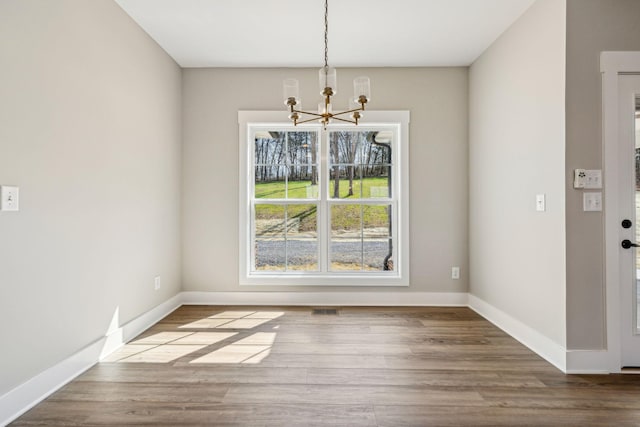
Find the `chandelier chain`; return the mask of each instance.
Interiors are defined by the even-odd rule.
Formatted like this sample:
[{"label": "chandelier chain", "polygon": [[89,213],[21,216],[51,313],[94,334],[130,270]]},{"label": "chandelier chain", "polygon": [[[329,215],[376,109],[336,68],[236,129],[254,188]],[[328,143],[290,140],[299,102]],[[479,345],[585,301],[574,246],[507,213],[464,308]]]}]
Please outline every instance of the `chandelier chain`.
[{"label": "chandelier chain", "polygon": [[[336,73],[335,69],[330,69],[328,63],[328,0],[324,0],[324,67],[319,70],[320,87],[324,102],[323,104],[319,104],[318,112],[304,111],[300,105],[298,83],[297,79],[287,79],[284,83],[285,102],[290,112],[289,118],[293,121],[294,126],[318,120],[324,125],[325,131],[328,125],[332,120],[358,125],[359,121],[362,117],[361,112],[365,110],[365,105],[368,101],[370,90],[370,85],[369,78],[364,76],[354,79],[354,89],[355,97],[352,99],[359,105],[344,111],[334,112],[331,107],[331,98],[336,92]],[[339,117],[350,113],[350,118]],[[311,118],[307,118],[303,116],[311,116]]]},{"label": "chandelier chain", "polygon": [[325,6],[324,23],[325,27],[324,38],[324,64],[325,68],[328,68],[328,0],[325,0]]}]

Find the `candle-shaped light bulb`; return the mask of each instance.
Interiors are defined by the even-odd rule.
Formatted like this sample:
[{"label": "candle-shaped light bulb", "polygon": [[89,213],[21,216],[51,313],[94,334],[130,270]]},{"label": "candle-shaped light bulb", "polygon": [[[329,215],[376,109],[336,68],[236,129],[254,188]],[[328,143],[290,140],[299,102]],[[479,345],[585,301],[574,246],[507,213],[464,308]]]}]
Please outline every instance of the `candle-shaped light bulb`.
[{"label": "candle-shaped light bulb", "polygon": [[354,79],[354,100],[359,103],[363,104],[367,102],[371,99],[370,88],[370,80],[367,76],[362,76]]},{"label": "candle-shaped light bulb", "polygon": [[335,68],[329,67],[322,67],[319,71],[319,86],[320,94],[324,96],[334,96],[337,92],[337,73]]},{"label": "candle-shaped light bulb", "polygon": [[289,78],[283,81],[283,87],[284,101],[285,105],[292,107],[300,103],[299,92],[299,84],[297,79]]}]

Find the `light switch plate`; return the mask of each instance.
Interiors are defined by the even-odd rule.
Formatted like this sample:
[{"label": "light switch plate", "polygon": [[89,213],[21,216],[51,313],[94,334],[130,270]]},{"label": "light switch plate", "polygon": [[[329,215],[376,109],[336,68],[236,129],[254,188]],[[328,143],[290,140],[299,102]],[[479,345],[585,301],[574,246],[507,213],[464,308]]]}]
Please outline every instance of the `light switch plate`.
[{"label": "light switch plate", "polygon": [[15,186],[0,186],[0,211],[19,211],[19,188]]},{"label": "light switch plate", "polygon": [[602,170],[585,170],[586,176],[584,189],[602,189]]},{"label": "light switch plate", "polygon": [[583,211],[602,211],[602,192],[585,192],[583,195]]},{"label": "light switch plate", "polygon": [[536,211],[540,212],[544,212],[546,209],[546,195],[544,194],[537,194],[536,197]]}]

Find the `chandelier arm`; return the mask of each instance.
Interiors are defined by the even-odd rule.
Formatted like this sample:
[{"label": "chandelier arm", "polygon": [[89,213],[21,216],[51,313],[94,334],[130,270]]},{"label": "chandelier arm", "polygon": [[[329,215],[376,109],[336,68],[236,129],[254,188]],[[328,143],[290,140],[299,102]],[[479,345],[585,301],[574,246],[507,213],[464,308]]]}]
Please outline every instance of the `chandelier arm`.
[{"label": "chandelier arm", "polygon": [[293,111],[302,114],[308,115],[312,115],[316,117],[325,117],[325,115],[317,113],[310,112],[299,110],[297,110]]},{"label": "chandelier arm", "polygon": [[315,117],[314,118],[306,119],[301,121],[297,121],[296,124],[296,125],[309,122],[313,121],[317,121],[319,119]]},{"label": "chandelier arm", "polygon": [[335,115],[331,117],[333,119],[344,122],[355,124],[357,124],[357,122],[353,120],[343,119],[344,118],[335,117]]},{"label": "chandelier arm", "polygon": [[365,110],[361,107],[359,107],[359,108],[346,111],[340,112],[331,113],[333,114],[333,116],[346,114],[356,112],[364,111]]}]

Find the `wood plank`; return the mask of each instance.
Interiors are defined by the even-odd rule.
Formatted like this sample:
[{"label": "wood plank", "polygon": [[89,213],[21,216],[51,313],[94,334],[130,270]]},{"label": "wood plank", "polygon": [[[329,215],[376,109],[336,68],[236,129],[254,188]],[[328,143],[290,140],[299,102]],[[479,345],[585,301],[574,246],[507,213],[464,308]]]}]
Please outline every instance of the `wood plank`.
[{"label": "wood plank", "polygon": [[127,426],[169,426],[190,425],[243,426],[531,426],[640,426],[640,375],[565,375],[471,310],[458,307],[339,307],[336,315],[313,315],[311,307],[284,307],[183,306],[141,334],[123,349],[93,367],[15,421],[12,425]]}]

